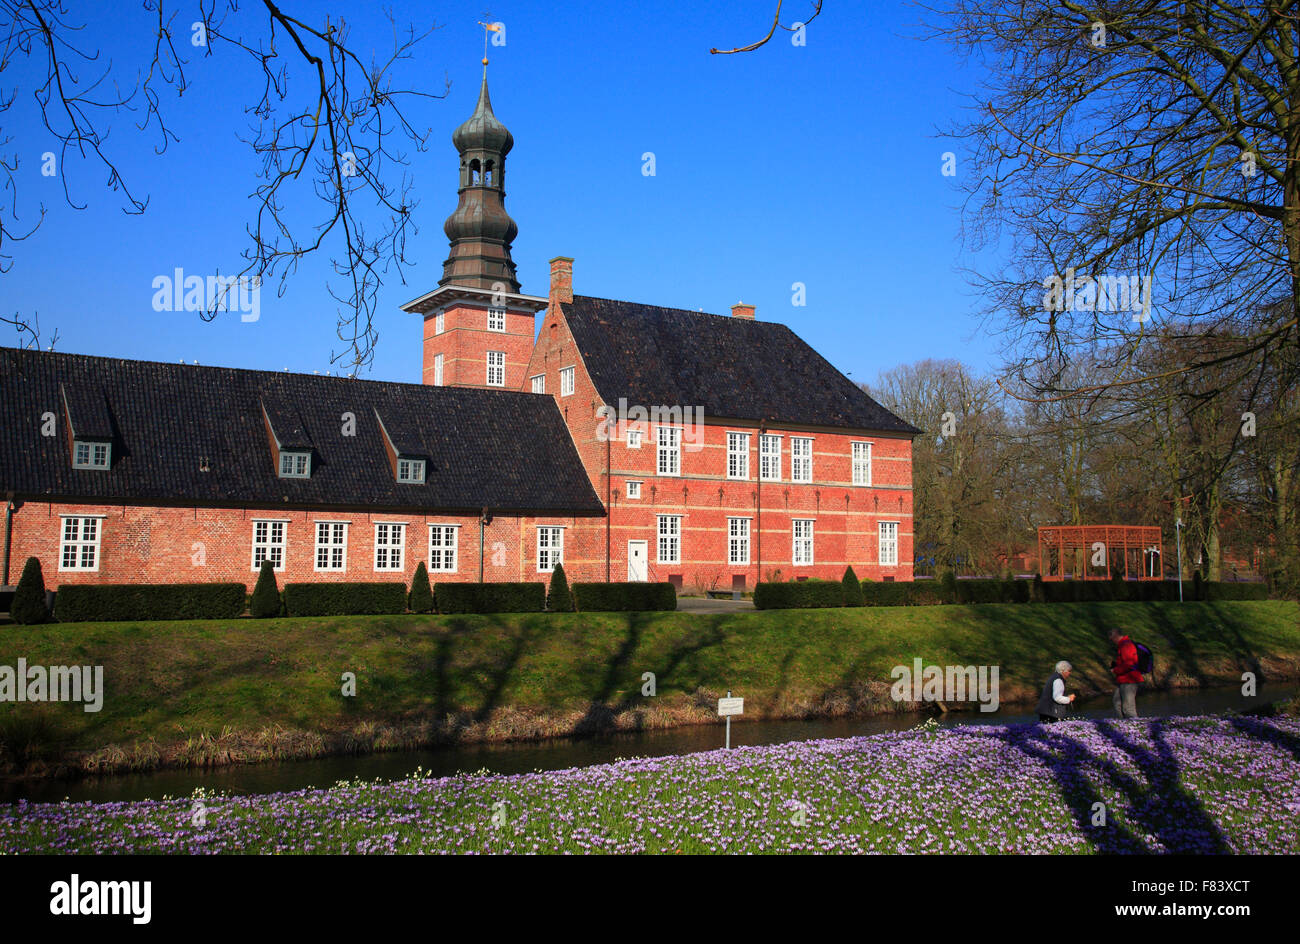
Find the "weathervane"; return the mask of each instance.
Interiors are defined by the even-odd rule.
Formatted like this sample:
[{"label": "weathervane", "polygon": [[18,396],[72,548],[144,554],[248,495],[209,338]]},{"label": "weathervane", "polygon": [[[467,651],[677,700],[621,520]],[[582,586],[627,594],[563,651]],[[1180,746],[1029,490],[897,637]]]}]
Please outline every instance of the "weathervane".
[{"label": "weathervane", "polygon": [[[485,72],[489,61],[487,56],[488,44],[488,32],[500,32],[500,26],[493,22],[486,22],[479,21],[479,25],[483,26],[485,31],[484,36],[484,52],[482,62]],[[491,16],[489,11],[485,11],[483,15],[490,21]]]}]

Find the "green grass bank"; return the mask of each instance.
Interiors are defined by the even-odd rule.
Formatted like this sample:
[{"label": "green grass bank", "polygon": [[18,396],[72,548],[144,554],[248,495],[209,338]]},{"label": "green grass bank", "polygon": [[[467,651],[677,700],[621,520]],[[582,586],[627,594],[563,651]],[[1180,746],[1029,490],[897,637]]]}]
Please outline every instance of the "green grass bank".
[{"label": "green grass bank", "polygon": [[[1058,658],[1073,662],[1072,689],[1085,693],[1110,690],[1108,628],[1119,625],[1156,650],[1158,686],[1179,687],[1236,682],[1246,670],[1270,681],[1300,679],[1300,606],[1292,602],[1022,604],[769,611],[740,614],[616,613],[339,617],[189,622],[56,624],[0,627],[0,665],[103,665],[105,693],[101,712],[88,713],[78,704],[0,704],[0,771],[6,775],[49,776],[249,762],[429,746],[442,743],[528,739],[716,721],[714,700],[729,689],[745,697],[747,719],[853,716],[909,709],[889,698],[890,669],[919,657],[927,664],[999,665],[1003,704],[1033,701]],[[356,673],[356,695],[343,696],[344,673]],[[641,694],[644,673],[654,672],[657,694]]]}]

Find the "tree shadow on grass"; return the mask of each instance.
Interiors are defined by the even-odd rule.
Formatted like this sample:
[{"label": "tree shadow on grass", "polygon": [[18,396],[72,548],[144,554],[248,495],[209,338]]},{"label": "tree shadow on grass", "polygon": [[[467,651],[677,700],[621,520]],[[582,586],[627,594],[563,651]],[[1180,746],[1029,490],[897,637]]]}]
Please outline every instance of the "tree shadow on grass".
[{"label": "tree shadow on grass", "polygon": [[[1149,851],[1133,830],[1155,838],[1170,854],[1226,854],[1231,851],[1219,827],[1197,799],[1181,784],[1181,770],[1168,742],[1165,722],[1154,720],[1146,723],[1154,747],[1147,748],[1128,736],[1128,729],[1114,722],[1092,722],[1094,729],[1134,762],[1141,777],[1135,777],[1106,755],[1090,752],[1081,740],[1051,731],[1049,725],[1015,726],[995,735],[1011,747],[1044,763],[1057,783],[1081,834],[1101,853],[1145,854]],[[1118,823],[1108,808],[1106,826],[1093,826],[1094,804],[1105,801],[1086,773],[1091,767],[1128,799],[1126,817],[1132,828]]]}]

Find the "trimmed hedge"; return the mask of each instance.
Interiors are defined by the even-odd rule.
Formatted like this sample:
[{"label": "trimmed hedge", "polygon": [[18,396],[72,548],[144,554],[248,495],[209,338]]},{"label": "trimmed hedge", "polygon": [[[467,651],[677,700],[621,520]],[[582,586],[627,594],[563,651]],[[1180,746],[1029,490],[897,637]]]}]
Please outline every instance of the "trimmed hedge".
[{"label": "trimmed hedge", "polygon": [[844,605],[856,607],[866,605],[861,585],[851,565],[846,570],[841,582],[842,586]]},{"label": "trimmed hedge", "polygon": [[403,582],[340,582],[336,583],[286,583],[282,593],[286,612],[290,616],[321,616],[399,614],[406,611],[407,590]]},{"label": "trimmed hedge", "polygon": [[811,579],[805,581],[783,582],[758,582],[753,597],[756,609],[840,607],[844,605],[842,584],[838,581],[827,581]]},{"label": "trimmed hedge", "polygon": [[38,558],[34,557],[27,558],[10,606],[10,617],[18,624],[37,624],[47,622],[50,617],[46,604],[46,592],[41,565]]},{"label": "trimmed hedge", "polygon": [[[1047,602],[1178,602],[1177,581],[1095,580],[1044,581],[1037,575],[1034,580],[1016,579],[984,579],[936,580],[912,582],[862,582],[861,589],[866,606],[899,606],[932,605],[950,602],[966,604]],[[829,602],[835,595],[827,589],[789,590],[784,588],[830,583],[826,581],[807,581],[795,584],[775,583],[759,585],[755,593],[755,604],[758,609],[839,606],[844,602]],[[1270,599],[1267,584],[1250,582],[1200,582],[1184,580],[1184,600],[1229,601]],[[764,591],[764,586],[782,588]]]},{"label": "trimmed hedge", "polygon": [[412,613],[431,613],[434,608],[434,598],[425,563],[421,561],[418,565],[413,578],[408,603],[409,608]]},{"label": "trimmed hedge", "polygon": [[250,615],[254,618],[272,618],[280,615],[282,604],[272,563],[269,559],[263,559],[259,569],[259,576],[248,604]]},{"label": "trimmed hedge", "polygon": [[546,585],[535,582],[495,582],[491,583],[438,583],[434,591],[434,599],[437,612],[442,614],[479,613],[544,612],[546,602]]},{"label": "trimmed hedge", "polygon": [[210,619],[230,619],[239,617],[244,610],[247,587],[241,583],[203,583],[199,584],[60,585],[55,598],[55,618],[64,622],[146,620]]},{"label": "trimmed hedge", "polygon": [[554,612],[573,612],[575,607],[574,599],[569,587],[568,581],[561,563],[557,563],[553,570],[550,581],[546,604],[549,611]]},{"label": "trimmed hedge", "polygon": [[675,611],[677,606],[676,591],[670,582],[650,583],[644,582],[586,583],[581,582],[571,585],[578,611]]},{"label": "trimmed hedge", "polygon": [[913,582],[882,582],[866,581],[861,584],[865,606],[894,606],[937,605],[943,603],[944,589],[935,581]]}]

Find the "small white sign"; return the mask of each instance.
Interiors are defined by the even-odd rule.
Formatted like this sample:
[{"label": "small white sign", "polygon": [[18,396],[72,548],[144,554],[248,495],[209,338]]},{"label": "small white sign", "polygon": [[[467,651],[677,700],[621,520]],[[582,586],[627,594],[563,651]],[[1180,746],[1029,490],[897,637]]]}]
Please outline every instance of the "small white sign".
[{"label": "small white sign", "polygon": [[743,714],[744,699],[739,697],[719,698],[717,714],[722,717]]}]

